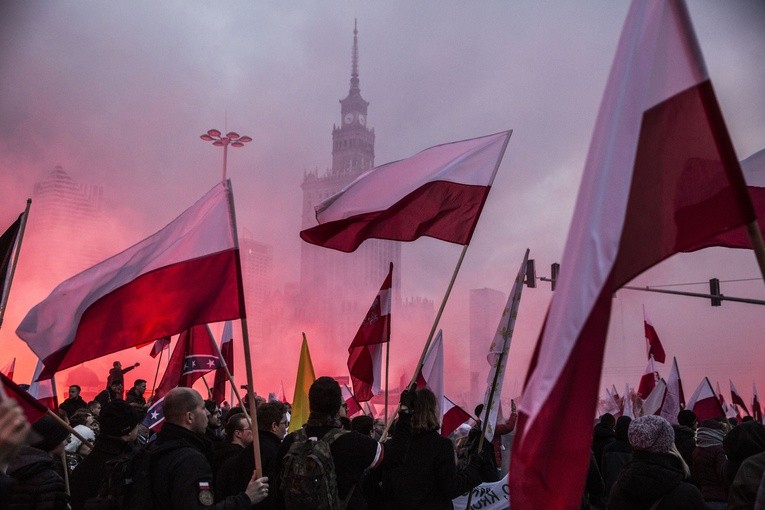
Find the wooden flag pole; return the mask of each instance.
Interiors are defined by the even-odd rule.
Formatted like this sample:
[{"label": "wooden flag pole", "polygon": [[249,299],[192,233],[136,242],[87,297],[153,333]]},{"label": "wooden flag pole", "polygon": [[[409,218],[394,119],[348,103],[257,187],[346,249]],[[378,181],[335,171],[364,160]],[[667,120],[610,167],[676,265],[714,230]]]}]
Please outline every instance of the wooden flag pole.
[{"label": "wooden flag pole", "polygon": [[0,296],[0,326],[2,326],[5,311],[10,290],[18,260],[29,211],[32,200],[30,197],[27,201],[25,210],[20,224],[16,242],[16,247],[13,260],[8,275],[8,280],[4,287],[2,290],[2,296]]},{"label": "wooden flag pole", "polygon": [[204,400],[210,400],[212,397],[212,392],[208,382],[207,381],[204,375],[202,375],[201,378],[202,379],[207,391],[207,398]]},{"label": "wooden flag pole", "polygon": [[747,233],[755,253],[756,259],[763,278],[765,281],[765,243],[757,219],[756,219],[746,225]]},{"label": "wooden flag pole", "polygon": [[[464,259],[468,246],[466,243],[463,248],[446,291],[425,344],[418,362],[417,367],[407,388],[411,388],[416,383],[417,377],[422,369],[428,351],[447,301],[449,297],[458,273]],[[398,405],[392,417],[390,422],[386,423],[386,426],[381,437],[380,442],[384,442],[387,437],[390,425],[395,418],[399,411],[400,405]]]},{"label": "wooden flag pole", "polygon": [[[252,425],[257,430],[257,413],[254,388],[254,380],[252,371],[249,338],[246,317],[246,310],[244,289],[242,277],[241,260],[240,256],[233,196],[230,179],[226,179],[227,197],[229,205],[229,209],[233,240],[236,250],[236,262],[237,284],[240,301],[240,321],[242,334],[248,390],[249,410]],[[263,471],[260,450],[259,434],[253,429],[253,440],[252,444],[253,450],[255,469],[255,477],[260,479],[263,475]]]},{"label": "wooden flag pole", "polygon": [[[237,389],[236,388],[233,377],[217,343],[213,339],[213,345],[223,369],[224,369],[231,387],[232,392],[232,396],[235,395],[236,399],[239,403],[251,426],[253,425],[251,418]],[[214,338],[208,324],[207,327],[211,338]],[[257,429],[257,424],[254,424],[255,428],[253,430]],[[234,399],[232,397],[232,404]]]},{"label": "wooden flag pole", "polygon": [[150,396],[151,400],[153,401],[156,389],[156,385],[161,364],[161,360],[165,349],[164,348],[160,350],[160,351],[157,363],[157,366]]}]

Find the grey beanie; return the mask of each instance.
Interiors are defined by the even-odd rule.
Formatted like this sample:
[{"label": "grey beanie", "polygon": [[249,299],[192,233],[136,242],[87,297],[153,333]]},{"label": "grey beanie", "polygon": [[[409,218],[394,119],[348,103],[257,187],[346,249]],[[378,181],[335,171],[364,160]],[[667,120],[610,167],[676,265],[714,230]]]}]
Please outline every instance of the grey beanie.
[{"label": "grey beanie", "polygon": [[675,436],[672,426],[666,419],[660,416],[652,415],[648,415],[637,418],[630,423],[628,433],[628,438],[630,443],[634,449],[656,453],[666,453],[671,449],[674,442]]}]

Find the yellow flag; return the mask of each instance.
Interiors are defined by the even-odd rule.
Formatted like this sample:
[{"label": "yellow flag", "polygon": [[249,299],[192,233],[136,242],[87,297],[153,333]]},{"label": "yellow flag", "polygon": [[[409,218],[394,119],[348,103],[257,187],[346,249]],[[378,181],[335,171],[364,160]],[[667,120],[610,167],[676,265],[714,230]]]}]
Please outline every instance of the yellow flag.
[{"label": "yellow flag", "polygon": [[289,432],[292,432],[301,428],[308,419],[309,413],[309,402],[308,395],[310,387],[315,380],[315,375],[305,334],[303,332],[303,339],[300,356],[292,405],[292,410],[290,419]]}]

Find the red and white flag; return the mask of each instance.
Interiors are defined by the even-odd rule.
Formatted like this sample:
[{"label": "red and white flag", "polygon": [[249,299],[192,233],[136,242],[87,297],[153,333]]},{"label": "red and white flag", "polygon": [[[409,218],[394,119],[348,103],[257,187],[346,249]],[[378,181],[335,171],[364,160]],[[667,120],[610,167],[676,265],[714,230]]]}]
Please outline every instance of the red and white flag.
[{"label": "red and white flag", "polygon": [[654,388],[642,404],[642,411],[641,415],[657,415],[661,412],[665,399],[667,391],[667,385],[664,379],[659,379]]},{"label": "red and white flag", "polygon": [[735,404],[741,408],[743,408],[747,415],[751,415],[746,405],[744,400],[741,395],[736,388],[731,380],[729,379],[731,395],[732,403]]},{"label": "red and white flag", "polygon": [[615,417],[621,416],[621,407],[618,400],[610,390],[606,387],[606,396],[604,400],[604,406],[603,411],[611,414]]},{"label": "red and white flag", "polygon": [[756,386],[756,385],[753,381],[753,393],[752,412],[752,416],[755,421],[762,423],[763,419],[762,406],[761,406]]},{"label": "red and white flag", "polygon": [[215,341],[206,325],[198,325],[181,333],[162,379],[157,387],[150,407],[144,420],[144,425],[153,430],[158,430],[159,425],[164,421],[163,406],[164,397],[170,390],[176,387],[192,387],[195,381],[207,373],[216,369],[221,365],[213,343]]},{"label": "red and white flag", "polygon": [[6,398],[14,399],[21,407],[26,417],[29,422],[34,422],[46,415],[49,409],[33,397],[25,390],[21,388],[4,374],[0,373],[0,402]]},{"label": "red and white flag", "polygon": [[244,317],[244,302],[239,290],[238,247],[233,224],[233,200],[229,180],[217,185],[191,207],[160,231],[122,252],[90,268],[62,283],[28,313],[16,331],[47,367],[43,376],[101,356],[159,338],[176,334],[195,325]]},{"label": "red and white flag", "polygon": [[725,418],[725,414],[715,393],[708,378],[705,376],[687,403],[686,408],[692,410],[696,416],[699,423],[707,419]]},{"label": "red and white flag", "polygon": [[650,360],[651,356],[657,363],[664,363],[666,356],[661,342],[655,329],[649,320],[646,313],[645,306],[643,306],[644,324],[644,328],[647,352],[647,356]]},{"label": "red and white flag", "polygon": [[153,358],[156,358],[162,351],[169,348],[171,338],[168,336],[156,340],[153,342],[152,349],[149,355]]},{"label": "red and white flag", "polygon": [[12,381],[14,376],[16,360],[15,356],[12,361],[5,366],[0,372],[4,375],[10,380]]},{"label": "red and white flag", "polygon": [[508,142],[511,130],[492,135],[440,145],[425,150],[409,158],[376,167],[366,172],[340,191],[316,206],[316,219],[320,225],[301,231],[300,236],[306,242],[346,252],[353,252],[365,239],[374,238],[402,241],[412,241],[424,236],[464,245],[469,243]]},{"label": "red and white flag", "polygon": [[354,395],[358,402],[367,402],[376,394],[380,392],[383,350],[384,343],[388,342],[390,337],[390,321],[392,274],[393,268],[391,264],[387,275],[373,303],[364,319],[349,348],[349,357],[347,363],[353,386]]},{"label": "red and white flag", "polygon": [[347,385],[348,384],[342,384],[341,390],[343,399],[347,407],[346,414],[348,418],[352,417],[358,413],[362,411],[361,405],[359,403],[354,397],[353,394]]},{"label": "red and white flag", "polygon": [[642,399],[646,399],[654,388],[659,377],[658,370],[657,372],[653,358],[649,358],[649,360],[644,373],[641,378],[639,384],[637,391],[637,395]]},{"label": "red and white flag", "polygon": [[[221,354],[230,374],[234,376],[233,339],[233,326],[232,321],[226,321],[224,325],[220,346]],[[228,379],[226,368],[221,367],[216,370],[214,382],[212,400],[219,404],[225,400],[225,386]]]},{"label": "red and white flag", "polygon": [[35,371],[28,393],[46,407],[55,411],[58,407],[58,401],[55,380],[52,374],[49,378],[40,379],[40,375],[44,368],[42,361],[39,359]]},{"label": "red and white flag", "polygon": [[685,409],[685,398],[676,358],[673,357],[673,362],[671,371],[667,379],[667,387],[665,396],[660,415],[673,424],[678,424],[677,416],[681,409]]},{"label": "red and white flag", "polygon": [[[707,238],[753,221],[755,216],[731,142],[729,138],[685,6],[679,1],[635,0],[630,7],[599,112],[561,264],[570,269],[562,273],[531,363],[519,410],[520,417],[514,441],[510,483],[514,510],[567,508],[581,497],[586,475],[606,336],[614,292],[634,277],[668,257]],[[565,415],[567,434],[558,434],[558,419]]]},{"label": "red and white flag", "polygon": [[445,395],[443,400],[441,432],[442,436],[448,437],[463,424],[469,421],[472,417],[469,413],[448,398]]}]

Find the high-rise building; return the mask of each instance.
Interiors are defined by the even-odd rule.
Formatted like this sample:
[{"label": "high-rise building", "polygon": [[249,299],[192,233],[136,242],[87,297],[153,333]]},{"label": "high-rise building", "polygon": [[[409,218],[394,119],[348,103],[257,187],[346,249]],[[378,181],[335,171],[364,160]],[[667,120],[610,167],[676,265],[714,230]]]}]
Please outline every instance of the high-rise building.
[{"label": "high-rise building", "polygon": [[[469,296],[469,337],[470,381],[470,395],[469,399],[473,405],[483,401],[486,385],[486,378],[489,371],[489,366],[487,360],[488,349],[496,333],[498,324],[507,299],[504,293],[490,288],[483,288],[479,289],[471,289]],[[472,409],[469,402],[469,408]]]},{"label": "high-rise building", "polygon": [[[321,321],[326,335],[340,343],[349,342],[358,327],[378,288],[387,273],[390,261],[394,264],[393,288],[395,301],[399,302],[401,247],[399,241],[367,240],[354,253],[343,253],[302,242],[301,247],[300,299],[297,314],[303,321]],[[361,96],[359,74],[358,30],[354,25],[350,87],[347,97],[340,100],[340,124],[332,127],[332,167],[320,175],[318,171],[305,174],[302,184],[303,195],[302,229],[316,226],[315,206],[354,180],[363,172],[374,166],[375,131],[367,123],[368,102]]]},{"label": "high-rise building", "polygon": [[29,257],[30,271],[34,278],[41,282],[56,284],[80,271],[97,263],[112,254],[106,240],[95,236],[103,226],[103,187],[97,185],[78,183],[73,180],[61,166],[57,166],[42,180],[34,184],[28,225],[24,241],[24,252],[36,254]]},{"label": "high-rise building", "polygon": [[256,241],[248,235],[239,238],[240,257],[242,266],[242,276],[245,295],[245,301],[248,320],[248,328],[252,343],[255,348],[261,347],[263,342],[268,336],[270,332],[269,327],[271,323],[266,312],[269,308],[266,304],[271,292],[273,275],[273,250],[272,246]]}]

